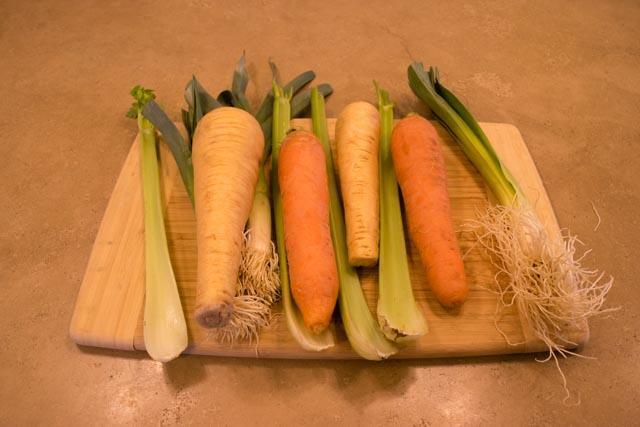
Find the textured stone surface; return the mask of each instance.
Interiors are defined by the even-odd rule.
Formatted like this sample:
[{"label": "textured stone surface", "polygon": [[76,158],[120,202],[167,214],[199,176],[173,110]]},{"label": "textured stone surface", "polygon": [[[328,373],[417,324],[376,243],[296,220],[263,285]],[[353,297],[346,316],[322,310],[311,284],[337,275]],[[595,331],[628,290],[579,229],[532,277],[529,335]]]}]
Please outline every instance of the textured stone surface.
[{"label": "textured stone surface", "polygon": [[[406,2],[393,8],[383,1],[356,3],[264,1],[245,2],[196,0],[181,2],[59,2],[3,0],[0,4],[0,159],[0,224],[3,232],[0,241],[0,403],[0,424],[49,423],[53,424],[108,423],[310,424],[401,425],[549,423],[628,424],[639,416],[640,293],[638,289],[639,207],[640,131],[640,6],[637,1],[533,2],[500,0],[491,2]],[[598,360],[572,358],[561,362],[571,389],[583,399],[581,407],[563,407],[561,380],[553,364],[536,363],[532,355],[445,360],[374,363],[253,360],[183,357],[163,367],[141,354],[79,348],[66,336],[74,301],[104,208],[137,128],[125,117],[131,87],[138,82],[155,88],[162,103],[177,119],[183,86],[193,72],[214,92],[230,82],[232,66],[245,48],[253,79],[248,94],[256,104],[271,83],[267,57],[276,60],[285,78],[310,67],[336,89],[326,108],[332,117],[349,101],[373,98],[373,78],[389,89],[401,113],[424,110],[409,91],[404,71],[412,57],[439,66],[446,82],[466,101],[479,120],[512,123],[521,130],[543,177],[561,225],[577,233],[594,250],[591,261],[617,277],[608,303],[623,310],[592,322],[592,339],[582,353]],[[594,233],[597,221],[592,202],[603,221]]]}]

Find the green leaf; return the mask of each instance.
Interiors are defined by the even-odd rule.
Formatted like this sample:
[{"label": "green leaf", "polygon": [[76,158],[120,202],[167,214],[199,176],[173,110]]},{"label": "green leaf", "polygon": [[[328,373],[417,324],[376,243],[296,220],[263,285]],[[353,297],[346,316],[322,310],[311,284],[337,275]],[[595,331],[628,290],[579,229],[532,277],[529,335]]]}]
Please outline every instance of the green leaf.
[{"label": "green leaf", "polygon": [[516,181],[501,163],[486,136],[482,137],[478,135],[479,127],[466,108],[454,95],[438,82],[440,89],[439,94],[435,84],[438,80],[436,71],[426,72],[422,63],[414,62],[408,68],[409,85],[418,98],[425,102],[439,120],[450,132],[465,154],[476,167],[502,205],[508,205],[512,203],[519,191]]},{"label": "green leaf", "polygon": [[138,115],[141,110],[147,103],[155,98],[154,91],[150,89],[146,89],[140,85],[136,85],[131,89],[130,93],[135,100],[126,114],[126,117],[137,119]]},{"label": "green leaf", "polygon": [[[187,84],[185,88],[184,98],[189,108],[188,113],[189,125],[184,127],[187,129],[189,137],[189,147],[191,147],[194,133],[198,122],[203,116],[212,110],[221,106],[221,105],[216,99],[212,97],[200,83],[194,75],[192,78]],[[183,113],[183,119],[186,117]]]},{"label": "green leaf", "polygon": [[[297,76],[285,85],[282,90],[286,91],[291,90],[294,95],[315,78],[315,74],[313,70],[308,70]],[[261,123],[269,119],[273,112],[273,90],[271,90],[265,97],[255,116],[257,120]],[[277,73],[277,69],[274,64],[270,60],[270,64],[272,67],[272,72]]]},{"label": "green leaf", "polygon": [[249,80],[249,76],[246,69],[245,54],[244,52],[237,63],[233,75],[231,93],[233,106],[244,109],[250,113],[252,113],[250,104],[245,95],[246,90]]},{"label": "green leaf", "polygon": [[194,186],[193,167],[191,157],[191,152],[184,139],[173,122],[164,112],[156,102],[152,100],[143,107],[142,113],[146,119],[154,125],[162,135],[172,154],[177,165],[189,196],[193,205],[194,199]]},{"label": "green leaf", "polygon": [[[300,117],[304,113],[310,105],[311,97],[311,89],[307,88],[297,94],[293,98],[291,102],[291,111],[292,117]],[[318,85],[317,88],[318,92],[325,98],[332,94],[333,90],[330,84],[323,83]]]},{"label": "green leaf", "polygon": [[236,93],[240,93],[244,94],[248,85],[249,77],[248,73],[246,69],[245,52],[244,51],[236,65],[233,76],[232,85],[232,92]]},{"label": "green leaf", "polygon": [[190,117],[190,112],[184,109],[181,109],[181,116],[183,125],[187,131],[187,132],[189,136],[193,133],[194,129],[191,128],[192,120],[191,115]]},{"label": "green leaf", "polygon": [[[291,114],[292,118],[298,118],[302,116],[307,112],[310,105],[311,89],[307,88],[293,97],[291,101]],[[265,136],[265,147],[264,158],[267,158],[270,152],[271,148],[272,118],[270,117],[261,123],[262,130]],[[318,91],[323,97],[327,97],[331,95],[333,91],[332,87],[328,84],[321,84],[316,87]],[[292,90],[293,88],[288,89]]]},{"label": "green leaf", "polygon": [[[273,81],[278,85],[280,85],[280,80],[281,82],[279,71],[275,63],[269,57],[268,62],[268,63],[272,72],[272,81]],[[285,88],[283,86],[282,90],[286,92]]]}]

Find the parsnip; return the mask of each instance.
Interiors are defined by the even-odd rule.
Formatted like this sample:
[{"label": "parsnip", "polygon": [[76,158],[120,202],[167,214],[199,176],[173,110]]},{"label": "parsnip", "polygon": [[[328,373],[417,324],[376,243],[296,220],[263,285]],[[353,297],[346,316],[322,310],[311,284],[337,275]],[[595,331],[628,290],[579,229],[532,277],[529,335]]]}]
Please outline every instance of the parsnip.
[{"label": "parsnip", "polygon": [[353,266],[368,266],[375,265],[378,259],[379,231],[379,117],[378,110],[368,102],[355,102],[346,106],[339,115],[336,126],[336,147],[341,191],[345,209],[349,262]]},{"label": "parsnip", "polygon": [[194,187],[197,224],[197,242],[198,252],[196,305],[195,316],[198,323],[205,327],[223,327],[228,323],[234,311],[234,299],[241,257],[244,227],[249,215],[258,178],[259,166],[264,147],[264,139],[261,127],[252,115],[240,109],[231,107],[220,107],[205,115],[199,122],[194,135],[193,146]]}]

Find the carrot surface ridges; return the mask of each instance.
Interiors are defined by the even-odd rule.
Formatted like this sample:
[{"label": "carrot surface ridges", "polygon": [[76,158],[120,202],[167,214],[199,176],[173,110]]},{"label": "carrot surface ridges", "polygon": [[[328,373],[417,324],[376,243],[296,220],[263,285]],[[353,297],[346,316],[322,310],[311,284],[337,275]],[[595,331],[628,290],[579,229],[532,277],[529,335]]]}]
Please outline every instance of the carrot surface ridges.
[{"label": "carrot surface ridges", "polygon": [[372,266],[377,262],[379,251],[379,132],[380,125],[378,110],[370,103],[361,101],[349,104],[341,111],[336,124],[336,148],[339,167],[341,191],[344,203],[349,259],[350,264],[356,266]]},{"label": "carrot surface ridges", "polygon": [[244,227],[250,213],[264,146],[264,137],[260,126],[250,114],[238,108],[221,107],[205,115],[198,124],[193,141],[194,192],[197,223],[197,239],[198,259],[197,272],[196,319],[203,327],[221,327],[227,324],[234,310],[233,303],[241,258]]},{"label": "carrot surface ridges", "polygon": [[295,301],[303,316],[305,325],[315,333],[323,332],[330,323],[337,299],[339,285],[334,250],[330,233],[328,184],[324,152],[320,142],[313,134],[303,131],[296,131],[289,134],[282,143],[278,168],[278,177],[283,202],[285,242],[291,280],[291,290]]},{"label": "carrot surface ridges", "polygon": [[456,308],[463,304],[467,297],[469,290],[459,247],[453,226],[444,160],[440,139],[433,125],[425,119],[417,115],[412,115],[403,119],[395,126],[392,136],[392,155],[394,167],[404,200],[410,235],[419,252],[422,263],[426,271],[428,281],[435,296],[440,304],[448,308]]}]

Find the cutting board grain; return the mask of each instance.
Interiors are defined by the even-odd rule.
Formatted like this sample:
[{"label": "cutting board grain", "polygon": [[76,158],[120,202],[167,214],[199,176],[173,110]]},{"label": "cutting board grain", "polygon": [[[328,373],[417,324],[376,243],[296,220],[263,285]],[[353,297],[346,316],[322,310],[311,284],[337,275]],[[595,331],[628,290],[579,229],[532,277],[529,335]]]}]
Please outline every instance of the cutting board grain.
[{"label": "cutting board grain", "polygon": [[[128,350],[144,350],[142,314],[144,301],[144,231],[138,155],[140,146],[136,139],[121,171],[101,224],[78,296],[69,333],[76,344]],[[416,252],[411,245],[409,252],[412,283],[415,295],[429,323],[430,332],[419,340],[406,346],[394,357],[410,358],[463,356],[542,351],[545,347],[526,327],[515,307],[506,310],[499,319],[499,325],[513,345],[508,344],[495,327],[497,296],[486,288],[491,285],[496,271],[489,261],[464,232],[459,237],[471,290],[468,301],[457,315],[447,312],[435,301],[427,283]],[[186,353],[226,356],[249,357],[333,359],[356,358],[339,324],[335,328],[337,345],[333,348],[317,353],[303,351],[291,337],[282,318],[280,304],[274,307],[275,316],[271,326],[261,332],[258,342],[229,345],[219,343],[193,320],[196,279],[196,252],[195,219],[191,205],[169,153],[162,144],[160,152],[166,211],[165,216],[170,252],[188,324],[189,344]],[[482,126],[506,165],[521,184],[524,192],[535,204],[535,208],[551,235],[559,235],[560,230],[551,205],[534,163],[517,128],[508,124],[486,123]],[[458,229],[493,200],[480,176],[445,130],[436,124],[443,141],[454,222]],[[375,313],[377,273],[375,268],[361,270],[362,284],[371,309]],[[574,340],[581,345],[589,338],[586,326],[575,332]],[[306,118],[292,121],[295,128],[309,129],[311,123]],[[329,119],[329,131],[332,138],[336,120]]]}]

